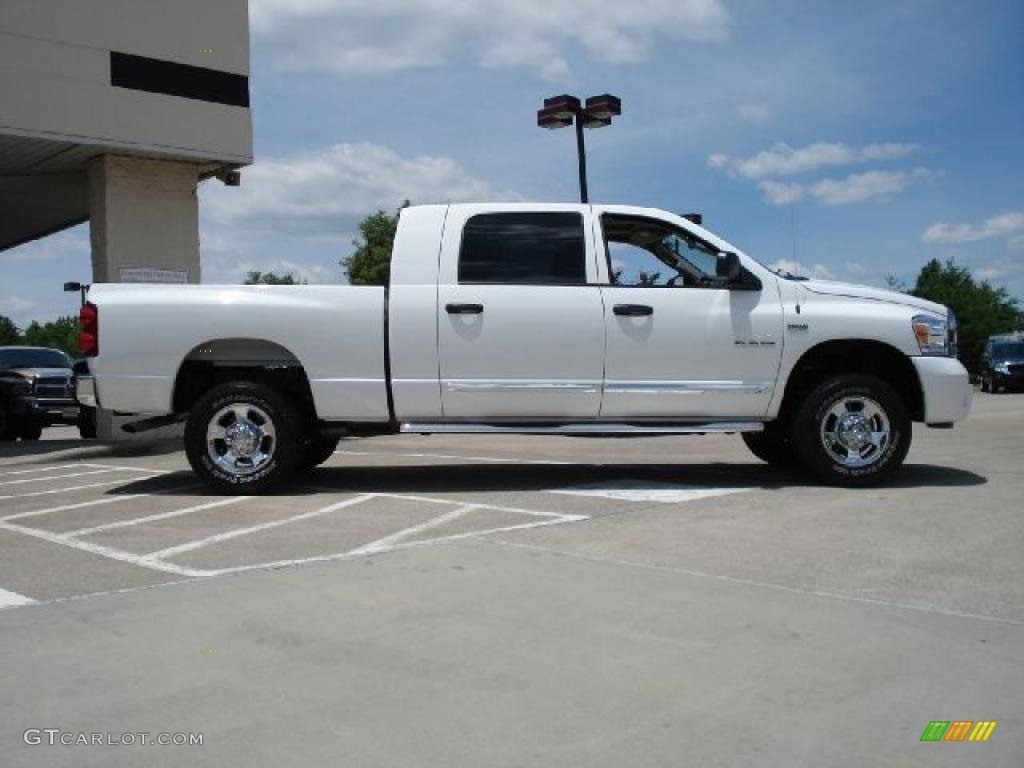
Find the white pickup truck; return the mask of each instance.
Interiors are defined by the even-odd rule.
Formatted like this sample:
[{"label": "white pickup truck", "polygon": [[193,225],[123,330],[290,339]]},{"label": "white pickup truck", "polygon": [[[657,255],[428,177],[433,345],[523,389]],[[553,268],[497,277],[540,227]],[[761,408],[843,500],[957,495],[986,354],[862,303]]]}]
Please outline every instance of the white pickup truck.
[{"label": "white pickup truck", "polygon": [[83,348],[91,372],[76,383],[81,403],[141,416],[137,429],[186,420],[185,447],[196,474],[218,491],[253,493],[275,486],[329,458],[341,436],[410,433],[630,434],[739,433],[756,456],[770,463],[797,463],[822,481],[845,486],[874,485],[900,466],[911,444],[911,421],[946,428],[967,415],[972,397],[967,373],[956,357],[955,317],[946,307],[901,293],[777,274],[687,218],[658,210],[623,206],[556,204],[463,204],[410,207],[401,212],[388,287],[93,285],[83,312]]}]

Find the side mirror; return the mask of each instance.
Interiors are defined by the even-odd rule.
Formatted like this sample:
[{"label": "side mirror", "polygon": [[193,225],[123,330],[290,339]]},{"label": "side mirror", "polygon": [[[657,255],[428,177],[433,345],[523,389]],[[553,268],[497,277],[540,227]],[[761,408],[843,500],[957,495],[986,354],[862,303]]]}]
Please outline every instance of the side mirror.
[{"label": "side mirror", "polygon": [[734,252],[724,252],[719,255],[716,266],[716,273],[717,277],[724,280],[729,283],[735,282],[740,276],[742,270],[740,261],[738,255]]}]

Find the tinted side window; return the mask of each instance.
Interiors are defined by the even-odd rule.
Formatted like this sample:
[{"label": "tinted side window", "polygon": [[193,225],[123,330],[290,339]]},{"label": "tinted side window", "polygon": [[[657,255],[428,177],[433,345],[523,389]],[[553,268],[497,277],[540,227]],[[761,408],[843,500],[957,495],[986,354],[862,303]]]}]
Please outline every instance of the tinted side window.
[{"label": "tinted side window", "polygon": [[577,213],[505,213],[483,214],[470,218],[465,225],[459,261],[459,283],[561,285],[586,283],[584,237],[582,216]]}]

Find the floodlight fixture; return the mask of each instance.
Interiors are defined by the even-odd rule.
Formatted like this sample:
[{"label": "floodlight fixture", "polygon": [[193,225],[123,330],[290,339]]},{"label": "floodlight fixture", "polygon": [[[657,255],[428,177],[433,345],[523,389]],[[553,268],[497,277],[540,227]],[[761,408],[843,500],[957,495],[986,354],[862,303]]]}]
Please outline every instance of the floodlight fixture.
[{"label": "floodlight fixture", "polygon": [[586,158],[583,128],[594,129],[610,125],[613,117],[621,115],[621,99],[610,94],[589,97],[584,105],[579,98],[568,94],[563,94],[544,99],[544,108],[538,110],[537,119],[538,126],[547,129],[558,129],[575,124],[577,145],[581,202],[585,204],[589,202],[587,186]]}]

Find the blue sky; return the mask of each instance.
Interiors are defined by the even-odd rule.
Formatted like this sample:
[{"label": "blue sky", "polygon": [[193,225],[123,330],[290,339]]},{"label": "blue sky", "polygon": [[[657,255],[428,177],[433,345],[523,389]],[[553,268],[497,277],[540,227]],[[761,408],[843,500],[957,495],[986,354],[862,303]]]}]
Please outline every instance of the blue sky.
[{"label": "blue sky", "polygon": [[[577,194],[572,132],[538,130],[534,117],[543,97],[565,92],[585,96],[611,91],[622,98],[624,113],[612,127],[588,133],[591,199],[705,213],[705,225],[765,263],[815,275],[882,286],[888,273],[911,282],[925,260],[952,258],[1024,299],[1024,4],[1017,2],[786,2],[782,0],[465,0],[251,0],[256,165],[245,171],[240,190],[208,182],[200,193],[204,282],[240,282],[246,269],[291,270],[314,282],[344,282],[338,260],[349,252],[358,219],[378,208],[394,209],[405,198],[422,203],[481,199],[574,200]],[[21,324],[74,311],[74,299],[58,293],[60,281],[89,278],[88,228],[80,228],[0,254],[0,310]]]}]

